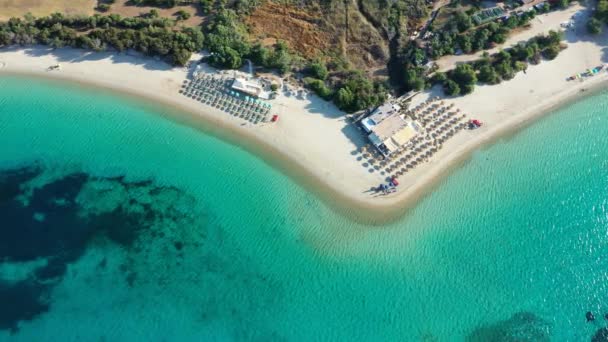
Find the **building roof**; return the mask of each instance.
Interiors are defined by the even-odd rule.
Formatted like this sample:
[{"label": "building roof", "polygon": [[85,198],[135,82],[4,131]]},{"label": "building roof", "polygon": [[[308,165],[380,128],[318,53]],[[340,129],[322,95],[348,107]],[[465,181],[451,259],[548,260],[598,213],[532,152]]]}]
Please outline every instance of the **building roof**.
[{"label": "building roof", "polygon": [[392,115],[384,120],[373,128],[372,132],[369,137],[372,142],[376,145],[384,144],[389,151],[390,152],[395,151],[407,143],[419,133],[419,126],[414,121],[407,119],[407,120],[398,115]]},{"label": "building roof", "polygon": [[256,83],[251,82],[244,79],[239,78],[235,78],[232,85],[232,88],[236,90],[256,97],[260,95],[263,91],[263,90],[262,86]]},{"label": "building roof", "polygon": [[381,106],[375,109],[369,117],[376,125],[385,119],[393,115],[398,113],[402,108],[398,105],[393,103],[386,103]]},{"label": "building roof", "polygon": [[394,115],[385,119],[378,124],[374,128],[373,126],[373,131],[378,137],[381,141],[385,141],[391,137],[400,130],[407,124],[405,120],[398,115]]}]

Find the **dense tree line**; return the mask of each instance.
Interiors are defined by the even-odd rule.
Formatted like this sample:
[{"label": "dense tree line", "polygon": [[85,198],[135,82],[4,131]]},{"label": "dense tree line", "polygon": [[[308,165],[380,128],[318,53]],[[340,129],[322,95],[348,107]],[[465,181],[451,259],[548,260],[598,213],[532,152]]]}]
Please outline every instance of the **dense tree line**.
[{"label": "dense tree line", "polygon": [[[432,31],[434,35],[428,43],[426,52],[429,58],[434,59],[447,55],[453,55],[459,50],[463,53],[468,54],[491,48],[496,44],[500,44],[504,43],[510,31],[516,28],[527,25],[537,14],[536,10],[533,10],[524,12],[519,15],[512,15],[505,20],[496,20],[473,29],[472,19],[467,13],[460,11],[440,30],[436,30]],[[542,12],[549,11],[549,5],[545,4]]]},{"label": "dense tree line", "polygon": [[160,7],[171,8],[177,5],[179,1],[175,0],[128,0],[128,4],[139,6],[151,6]]},{"label": "dense tree line", "polygon": [[67,17],[60,14],[55,14],[50,16],[36,19],[25,19],[13,18],[4,23],[0,23],[0,46],[42,44],[57,47],[67,46],[102,51],[112,48],[121,51],[128,49],[134,49],[151,56],[161,56],[176,65],[183,65],[189,60],[192,53],[203,48],[204,37],[201,31],[195,28],[183,28],[179,30],[175,30],[167,26],[164,20],[154,20],[138,18],[122,18],[117,15],[103,16],[97,15],[90,17]]},{"label": "dense tree line", "polygon": [[436,73],[431,77],[430,82],[436,84],[442,84],[446,95],[464,95],[472,92],[476,83],[479,82],[487,84],[497,84],[504,80],[508,80],[513,78],[515,74],[527,68],[528,63],[536,64],[540,62],[542,58],[550,60],[555,58],[561,50],[561,42],[563,35],[561,32],[551,31],[546,35],[540,35],[535,37],[524,43],[519,44],[511,48],[503,50],[491,56],[486,54],[480,59],[471,63],[458,65],[456,68],[446,73]]}]

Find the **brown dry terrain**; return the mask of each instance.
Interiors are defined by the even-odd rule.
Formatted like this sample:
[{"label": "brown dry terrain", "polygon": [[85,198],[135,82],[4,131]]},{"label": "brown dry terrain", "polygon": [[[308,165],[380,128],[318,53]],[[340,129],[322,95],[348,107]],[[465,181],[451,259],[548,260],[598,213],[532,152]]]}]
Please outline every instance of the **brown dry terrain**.
[{"label": "brown dry terrain", "polygon": [[272,44],[277,40],[283,40],[293,49],[308,58],[312,58],[322,55],[330,49],[332,36],[326,32],[322,31],[319,25],[315,24],[321,13],[312,10],[306,11],[287,5],[280,5],[269,2],[267,2],[255,10],[245,21],[249,28],[251,33],[251,37],[255,40],[260,40],[265,44]]},{"label": "brown dry terrain", "polygon": [[0,20],[7,20],[12,17],[21,17],[26,14],[30,13],[37,17],[49,15],[50,14],[56,12],[64,13],[70,15],[90,15],[94,13],[94,9],[97,4],[97,0],[0,0]]},{"label": "brown dry terrain", "polygon": [[[278,39],[285,41],[291,48],[308,58],[330,55],[334,56],[338,55],[343,57],[355,67],[367,69],[385,66],[388,53],[387,43],[380,33],[372,24],[368,22],[358,9],[357,2],[353,0],[347,7],[341,2],[337,5],[322,9],[315,6],[300,6],[280,5],[269,1],[257,8],[245,21],[249,28],[254,40],[260,40],[266,43],[271,43]],[[346,13],[348,13],[348,30],[346,24]]]},{"label": "brown dry terrain", "polygon": [[184,6],[177,6],[170,9],[145,6],[139,6],[125,5],[129,0],[117,0],[111,7],[107,14],[119,14],[124,17],[134,17],[144,13],[148,13],[152,9],[156,9],[159,13],[161,17],[175,19],[176,11],[183,10],[191,14],[191,16],[188,20],[180,22],[182,24],[186,26],[196,26],[201,24],[205,17],[200,16],[197,9],[194,5]]}]

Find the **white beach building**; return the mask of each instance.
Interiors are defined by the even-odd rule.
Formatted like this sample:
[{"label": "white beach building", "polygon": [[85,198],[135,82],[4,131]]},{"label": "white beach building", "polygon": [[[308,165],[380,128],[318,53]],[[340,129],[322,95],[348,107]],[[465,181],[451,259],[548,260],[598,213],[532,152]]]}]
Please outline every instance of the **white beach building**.
[{"label": "white beach building", "polygon": [[421,129],[420,125],[416,122],[408,118],[404,119],[401,115],[395,114],[385,119],[374,127],[369,135],[369,139],[383,155],[387,156],[398,150],[409,142],[420,133]]},{"label": "white beach building", "polygon": [[400,114],[401,107],[397,104],[393,103],[386,103],[375,110],[367,117],[360,122],[370,141],[385,157],[398,150],[408,143],[422,131],[420,124]]},{"label": "white beach building", "polygon": [[269,100],[270,96],[270,92],[266,92],[261,84],[255,81],[249,80],[242,78],[235,78],[232,84],[231,88],[236,91],[258,98]]},{"label": "white beach building", "polygon": [[373,128],[377,125],[382,121],[392,115],[397,114],[401,110],[400,106],[394,103],[387,103],[377,108],[367,117],[362,120],[361,124],[367,134],[368,133],[372,132]]}]

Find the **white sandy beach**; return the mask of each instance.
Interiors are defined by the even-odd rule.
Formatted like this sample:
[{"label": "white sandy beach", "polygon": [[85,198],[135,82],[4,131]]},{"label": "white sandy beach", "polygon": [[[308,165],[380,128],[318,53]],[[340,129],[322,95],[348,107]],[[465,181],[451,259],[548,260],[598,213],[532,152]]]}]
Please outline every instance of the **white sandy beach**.
[{"label": "white sandy beach", "polygon": [[[365,141],[358,129],[345,121],[345,117],[333,105],[314,96],[303,98],[282,94],[273,102],[273,113],[280,114],[279,122],[254,126],[223,112],[177,93],[188,71],[182,68],[172,68],[157,60],[123,54],[95,53],[72,49],[16,48],[0,50],[0,73],[24,74],[77,81],[148,98],[196,115],[203,126],[252,152],[285,171],[306,187],[318,193],[330,203],[354,217],[373,221],[394,218],[428,191],[440,178],[477,148],[516,128],[565,101],[581,96],[581,90],[594,88],[607,79],[605,71],[584,81],[566,81],[566,77],[607,62],[602,49],[608,42],[603,34],[599,39],[593,39],[584,31],[585,15],[581,15],[576,28],[565,33],[568,46],[555,60],[529,66],[527,74],[520,73],[512,80],[493,86],[478,86],[473,94],[448,100],[473,118],[481,119],[485,124],[481,129],[460,133],[446,143],[443,149],[432,157],[430,162],[417,167],[414,171],[400,178],[400,190],[394,195],[376,197],[367,190],[387,180],[385,175],[370,171],[355,152]],[[49,66],[58,63],[63,67],[58,71],[45,71]],[[413,102],[420,102],[434,93],[418,95]],[[510,37],[516,41],[522,37]]]}]

